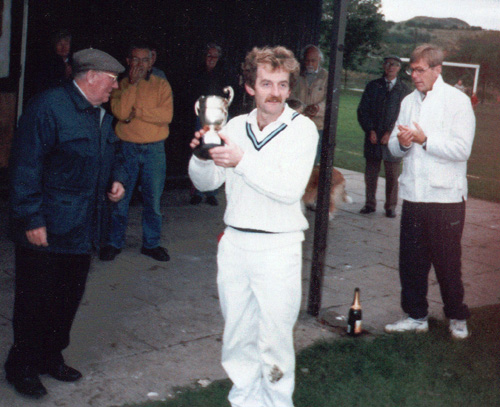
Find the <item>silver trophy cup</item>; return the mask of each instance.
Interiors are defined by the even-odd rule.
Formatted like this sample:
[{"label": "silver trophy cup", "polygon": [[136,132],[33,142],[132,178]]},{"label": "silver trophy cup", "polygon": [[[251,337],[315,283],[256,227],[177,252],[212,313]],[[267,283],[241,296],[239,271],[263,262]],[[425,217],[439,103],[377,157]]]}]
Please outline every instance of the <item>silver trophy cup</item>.
[{"label": "silver trophy cup", "polygon": [[217,132],[226,124],[228,116],[228,108],[234,97],[234,90],[229,85],[223,89],[224,93],[229,94],[228,98],[213,95],[207,96],[201,96],[196,102],[194,106],[196,115],[199,117],[202,128],[206,130],[206,131],[201,140],[199,147],[194,150],[194,154],[201,158],[209,159],[211,158],[207,151],[212,148],[223,145],[223,143]]}]

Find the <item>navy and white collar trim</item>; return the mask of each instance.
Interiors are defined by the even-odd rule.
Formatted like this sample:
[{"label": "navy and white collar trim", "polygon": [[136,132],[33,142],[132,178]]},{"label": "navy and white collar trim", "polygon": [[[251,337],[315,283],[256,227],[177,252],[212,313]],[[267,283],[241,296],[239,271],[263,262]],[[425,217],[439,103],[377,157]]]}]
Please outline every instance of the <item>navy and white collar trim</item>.
[{"label": "navy and white collar trim", "polygon": [[[261,141],[259,142],[252,129],[251,123],[247,119],[246,126],[246,132],[248,137],[251,141],[257,151],[259,151],[280,133],[288,127],[288,123],[283,123],[274,130]],[[300,115],[299,113],[294,111],[289,118],[290,122]]]}]

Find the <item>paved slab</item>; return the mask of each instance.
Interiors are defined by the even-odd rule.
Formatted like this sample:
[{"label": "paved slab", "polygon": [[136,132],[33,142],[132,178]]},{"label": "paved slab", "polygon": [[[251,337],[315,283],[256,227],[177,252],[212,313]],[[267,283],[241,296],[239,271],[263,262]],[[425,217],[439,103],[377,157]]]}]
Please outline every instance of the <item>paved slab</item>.
[{"label": "paved slab", "polygon": [[[220,313],[216,285],[216,237],[224,228],[222,220],[224,201],[222,190],[218,195],[221,205],[217,207],[189,205],[189,192],[185,190],[165,191],[162,205],[165,222],[163,240],[173,259],[167,263],[160,263],[141,255],[140,206],[133,206],[125,250],[113,262],[105,263],[94,259],[85,296],[74,324],[71,346],[64,352],[67,362],[83,371],[84,379],[74,384],[61,383],[43,375],[42,379],[50,395],[39,402],[19,397],[0,374],[0,407],[32,406],[107,407],[146,401],[150,392],[157,393],[160,399],[174,396],[178,386],[197,385],[200,380],[212,381],[226,377],[219,363],[223,321]],[[400,317],[399,297],[398,260],[399,219],[386,219],[382,210],[370,215],[360,215],[359,210],[364,204],[364,183],[362,174],[342,169],[347,181],[347,190],[355,202],[342,208],[330,224],[322,301],[322,316],[346,315],[351,302],[354,288],[360,286],[364,324],[373,334],[381,333],[384,325]],[[471,198],[468,202],[466,224],[463,241],[463,268],[467,303],[472,307],[500,303],[500,205]],[[0,361],[4,361],[12,340],[11,321],[13,294],[13,247],[6,237],[6,202],[0,202]],[[319,323],[303,311],[296,328],[296,348],[304,348],[319,339],[338,337],[339,331]],[[307,307],[313,240],[312,228],[307,233],[304,245],[303,310]],[[435,277],[431,274],[430,294],[430,314],[443,319],[441,299]],[[378,192],[379,208],[383,208],[384,180],[380,179]],[[308,217],[312,226],[315,215],[309,211]]]}]

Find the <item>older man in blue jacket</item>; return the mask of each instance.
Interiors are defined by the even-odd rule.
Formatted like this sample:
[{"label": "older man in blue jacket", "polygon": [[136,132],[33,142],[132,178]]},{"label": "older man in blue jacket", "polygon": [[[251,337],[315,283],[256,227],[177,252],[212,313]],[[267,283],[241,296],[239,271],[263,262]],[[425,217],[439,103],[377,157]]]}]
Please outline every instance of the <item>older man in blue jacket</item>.
[{"label": "older man in blue jacket", "polygon": [[124,67],[110,55],[95,49],[86,49],[74,54],[74,81],[62,87],[52,89],[38,95],[27,107],[20,120],[12,151],[10,166],[11,171],[10,188],[11,235],[15,243],[15,297],[13,321],[14,342],[5,365],[6,377],[19,393],[36,398],[43,397],[47,393],[38,376],[44,372],[61,381],[77,381],[82,374],[64,363],[62,352],[69,344],[71,326],[83,294],[90,265],[92,248],[98,245],[108,202],[121,200],[124,192],[125,173],[121,164],[119,149],[120,144],[112,128],[112,119],[100,105],[108,100],[112,89],[117,88],[117,74],[124,71]]}]

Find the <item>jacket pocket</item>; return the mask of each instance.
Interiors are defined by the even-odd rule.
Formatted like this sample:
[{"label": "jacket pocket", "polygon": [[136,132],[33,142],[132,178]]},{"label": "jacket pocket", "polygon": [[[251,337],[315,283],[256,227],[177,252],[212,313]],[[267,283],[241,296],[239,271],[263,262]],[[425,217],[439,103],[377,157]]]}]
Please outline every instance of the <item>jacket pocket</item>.
[{"label": "jacket pocket", "polygon": [[48,232],[55,235],[68,235],[73,233],[84,225],[87,220],[87,212],[86,197],[72,194],[66,192],[61,190],[52,190],[46,192],[46,198],[43,204],[43,210]]},{"label": "jacket pocket", "polygon": [[429,176],[429,183],[431,187],[438,188],[450,189],[455,188],[461,188],[461,178],[457,171],[455,167],[449,163],[443,163],[435,162]]},{"label": "jacket pocket", "polygon": [[93,188],[98,171],[98,163],[99,151],[96,149],[97,143],[86,137],[80,137],[67,140],[62,140],[52,152],[50,158],[47,162],[45,171],[46,177],[45,182],[48,187],[57,189],[63,186],[65,190],[76,191],[86,191]]}]

